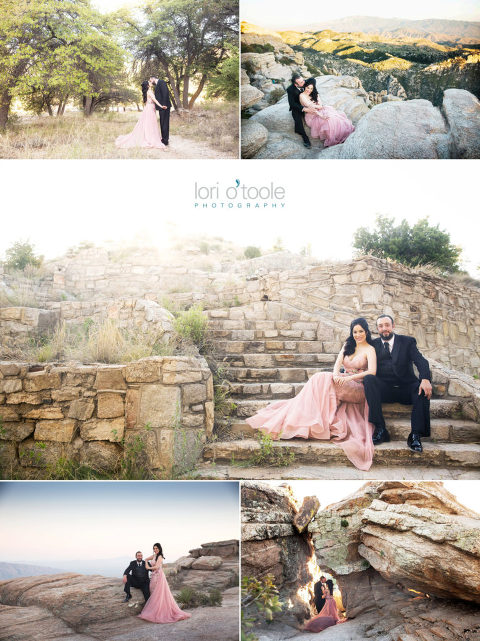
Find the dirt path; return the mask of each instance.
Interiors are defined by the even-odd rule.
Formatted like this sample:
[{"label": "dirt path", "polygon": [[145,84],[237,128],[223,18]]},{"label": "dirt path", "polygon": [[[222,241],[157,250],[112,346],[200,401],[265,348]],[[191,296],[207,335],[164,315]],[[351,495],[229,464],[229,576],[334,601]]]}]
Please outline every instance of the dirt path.
[{"label": "dirt path", "polygon": [[225,159],[232,158],[232,155],[217,150],[211,147],[205,142],[199,142],[179,136],[173,136],[169,142],[168,151],[160,151],[158,157],[166,159],[196,159],[200,158],[211,159]]}]

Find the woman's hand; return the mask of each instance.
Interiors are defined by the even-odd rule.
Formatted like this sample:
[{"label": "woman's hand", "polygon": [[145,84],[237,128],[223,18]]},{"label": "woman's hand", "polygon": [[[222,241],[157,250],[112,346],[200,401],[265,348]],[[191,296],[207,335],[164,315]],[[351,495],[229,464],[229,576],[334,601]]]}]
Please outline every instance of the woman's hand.
[{"label": "woman's hand", "polygon": [[334,383],[340,385],[340,386],[344,384],[345,380],[345,377],[343,376],[338,375],[334,375],[333,378]]}]

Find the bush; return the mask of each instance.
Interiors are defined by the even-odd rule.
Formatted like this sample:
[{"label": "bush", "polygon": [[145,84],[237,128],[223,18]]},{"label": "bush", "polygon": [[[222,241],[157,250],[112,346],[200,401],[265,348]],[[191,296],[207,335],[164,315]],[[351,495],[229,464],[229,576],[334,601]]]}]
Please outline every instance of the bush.
[{"label": "bush", "polygon": [[255,53],[259,54],[271,52],[274,52],[275,50],[274,46],[269,43],[263,44],[242,44],[241,53]]},{"label": "bush", "polygon": [[189,587],[184,587],[175,597],[176,601],[186,608],[207,607],[216,607],[221,606],[223,598],[219,589],[211,589],[209,593],[199,591]]},{"label": "bush", "polygon": [[176,331],[180,336],[193,342],[198,347],[201,352],[205,349],[206,345],[207,327],[207,319],[203,312],[201,305],[194,305],[189,310],[181,312],[179,314],[175,320],[174,327]]},{"label": "bush", "polygon": [[268,97],[268,101],[270,105],[276,104],[285,94],[285,90],[281,87],[277,87],[270,92],[269,91]]},{"label": "bush", "polygon": [[30,265],[34,267],[40,267],[43,260],[43,256],[36,256],[34,252],[34,246],[30,243],[17,241],[9,248],[5,252],[7,259],[4,264],[9,269],[14,269],[24,271],[27,266]]},{"label": "bush", "polygon": [[244,256],[248,259],[256,258],[261,256],[261,249],[255,246],[249,246],[245,249],[244,254]]}]

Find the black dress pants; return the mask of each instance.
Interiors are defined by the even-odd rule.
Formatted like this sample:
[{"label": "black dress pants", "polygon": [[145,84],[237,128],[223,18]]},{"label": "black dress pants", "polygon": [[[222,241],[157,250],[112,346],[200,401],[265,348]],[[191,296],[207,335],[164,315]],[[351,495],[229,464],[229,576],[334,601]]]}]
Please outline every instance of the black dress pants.
[{"label": "black dress pants", "polygon": [[407,405],[412,405],[411,422],[411,430],[415,435],[426,437],[430,436],[430,401],[425,396],[423,391],[419,396],[418,392],[420,383],[418,380],[405,384],[397,384],[386,381],[372,375],[366,375],[363,380],[366,399],[369,407],[369,421],[379,427],[385,426],[385,423],[382,410],[382,403],[399,403]]},{"label": "black dress pants", "polygon": [[308,137],[305,131],[304,127],[302,113],[298,112],[292,110],[292,115],[294,120],[295,126],[295,133],[296,133],[302,136],[304,142],[310,142]]},{"label": "black dress pants", "polygon": [[130,588],[133,587],[140,589],[144,596],[146,602],[150,596],[149,583],[149,578],[143,580],[127,574],[127,581],[124,586],[124,591],[127,595],[131,596]]},{"label": "black dress pants", "polygon": [[160,109],[159,112],[161,135],[162,142],[166,145],[168,145],[169,137],[169,132],[170,110],[170,106],[166,109]]}]

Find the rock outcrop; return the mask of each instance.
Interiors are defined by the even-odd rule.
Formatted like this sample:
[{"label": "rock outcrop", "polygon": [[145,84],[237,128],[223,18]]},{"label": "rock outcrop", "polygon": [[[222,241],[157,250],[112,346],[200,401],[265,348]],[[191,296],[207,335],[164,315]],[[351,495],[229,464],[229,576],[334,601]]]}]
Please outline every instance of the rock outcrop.
[{"label": "rock outcrop", "polygon": [[[423,482],[369,482],[352,496],[317,513],[308,526],[308,535],[301,544],[313,542],[318,566],[337,580],[349,621],[322,632],[322,639],[329,641],[350,641],[364,639],[375,639],[383,641],[438,641],[446,638],[457,641],[477,641],[480,637],[480,516],[460,505],[441,483]],[[277,491],[288,497],[288,487],[273,489],[257,483],[248,486],[249,495],[274,498],[259,501],[256,514],[262,514],[253,530],[260,548],[249,551],[248,564],[254,564],[253,553],[258,555],[258,565],[264,564],[265,551],[276,537],[292,537],[290,527],[291,509],[278,510]],[[288,606],[287,612],[275,617],[275,624],[267,627],[260,625],[256,633],[260,641],[279,641],[285,639],[311,639],[311,635],[296,631],[291,614],[299,620],[307,615],[307,607],[290,610],[290,604],[306,586],[310,576],[298,564],[299,557],[291,547],[299,542],[291,538],[289,559],[294,559],[297,583],[281,583],[280,592]],[[277,554],[276,576],[281,580],[285,575],[284,560]],[[247,525],[253,519],[246,516],[243,536],[253,534]]]},{"label": "rock outcrop", "polygon": [[[132,589],[132,601],[123,604],[123,585],[121,579],[81,575],[70,573],[14,579],[0,582],[0,639],[14,641],[48,641],[68,639],[68,641],[190,641],[207,639],[217,641],[238,641],[238,554],[233,551],[239,542],[232,541],[214,544],[225,551],[229,548],[231,552],[214,564],[219,567],[209,570],[183,569],[180,561],[165,568],[173,592],[186,585],[205,591],[215,588],[221,589],[223,597],[222,606],[188,609],[192,615],[190,619],[173,624],[157,625],[135,618],[142,610],[143,597],[138,589]],[[199,581],[189,581],[190,573],[197,574]],[[198,560],[213,558],[205,555]]]}]

